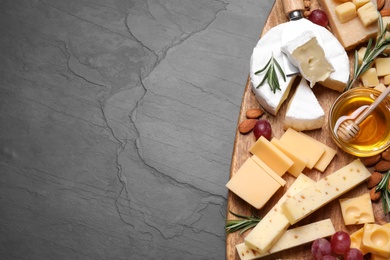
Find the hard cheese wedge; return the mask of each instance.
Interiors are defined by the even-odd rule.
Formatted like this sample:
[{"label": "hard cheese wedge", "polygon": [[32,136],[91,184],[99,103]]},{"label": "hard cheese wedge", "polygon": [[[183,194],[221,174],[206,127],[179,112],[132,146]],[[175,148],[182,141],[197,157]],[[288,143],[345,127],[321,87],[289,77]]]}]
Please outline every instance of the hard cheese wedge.
[{"label": "hard cheese wedge", "polygon": [[226,185],[227,188],[247,202],[254,207],[258,209],[264,206],[264,205],[277,190],[285,184],[285,181],[281,178],[275,173],[270,174],[256,163],[250,156],[243,164],[239,169],[233,176]]},{"label": "hard cheese wedge", "polygon": [[281,205],[288,197],[292,196],[302,190],[314,183],[315,182],[304,174],[300,174],[297,179],[296,179],[274,207],[269,211],[249,234],[245,238],[245,245],[261,253],[264,253],[269,250],[278,239],[283,235],[285,231],[290,225],[289,221],[283,214],[281,209]]},{"label": "hard cheese wedge", "polygon": [[325,115],[324,111],[319,103],[312,90],[308,85],[305,78],[301,78],[301,80],[293,96],[289,102],[286,114],[284,121],[284,129],[292,128],[298,131],[318,129],[322,127],[325,119]]},{"label": "hard cheese wedge", "polygon": [[323,206],[366,180],[371,174],[358,158],[354,161],[333,173],[325,177],[309,187],[288,199],[281,205],[283,212],[289,220],[291,224],[294,224],[312,213],[319,208]]},{"label": "hard cheese wedge", "polygon": [[330,236],[335,233],[335,229],[330,219],[327,219],[320,221],[299,227],[287,230],[282,236],[268,252],[263,254],[249,248],[243,243],[236,245],[236,249],[241,260],[248,260],[259,259],[262,257],[301,245],[311,242],[318,238]]}]

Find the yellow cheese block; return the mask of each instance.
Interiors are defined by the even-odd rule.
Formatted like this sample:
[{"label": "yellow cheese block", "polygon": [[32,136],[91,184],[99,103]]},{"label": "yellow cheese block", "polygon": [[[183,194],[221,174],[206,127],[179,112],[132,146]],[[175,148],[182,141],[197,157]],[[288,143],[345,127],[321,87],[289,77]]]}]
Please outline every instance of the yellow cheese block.
[{"label": "yellow cheese block", "polygon": [[255,155],[254,155],[251,157],[256,164],[257,164],[266,172],[276,181],[282,186],[284,186],[286,183],[286,181],[282,178],[271,168],[263,161]]},{"label": "yellow cheese block", "polygon": [[364,255],[370,252],[365,251],[361,246],[361,242],[363,237],[363,228],[361,228],[350,235],[351,243],[350,247],[352,248],[356,248],[360,250],[363,254]]},{"label": "yellow cheese block", "polygon": [[386,89],[386,87],[383,83],[379,83],[378,85],[374,87],[374,89],[379,91],[382,92]]},{"label": "yellow cheese block", "polygon": [[386,75],[385,77],[384,75],[383,82],[385,85],[390,85],[390,75]]},{"label": "yellow cheese block", "polygon": [[346,2],[336,6],[335,11],[337,17],[341,24],[349,21],[356,17],[357,16],[356,9],[356,5],[351,2]]},{"label": "yellow cheese block", "polygon": [[371,201],[369,193],[366,193],[362,195],[354,198],[343,198],[339,199],[340,204],[343,218],[345,225],[351,225],[360,224],[371,223],[375,222],[373,210]]},{"label": "yellow cheese block", "polygon": [[333,159],[337,152],[336,150],[317,140],[301,132],[299,132],[300,134],[309,139],[313,142],[317,144],[318,146],[322,146],[324,149],[324,154],[322,155],[314,166],[314,168],[320,171],[320,172],[324,172],[327,167]]},{"label": "yellow cheese block", "polygon": [[309,159],[300,154],[296,153],[292,150],[286,145],[276,138],[272,138],[271,143],[273,144],[290,158],[294,163],[287,171],[295,177],[298,177],[302,172],[305,168],[308,163]]},{"label": "yellow cheese block", "polygon": [[289,221],[283,214],[281,210],[281,204],[289,197],[294,195],[298,192],[302,190],[311,185],[314,181],[305,175],[301,173],[280,199],[274,206],[261,220],[254,228],[245,238],[245,245],[250,248],[255,250],[261,253],[264,253],[269,250],[278,239],[283,235],[286,230],[290,225]]},{"label": "yellow cheese block", "polygon": [[287,230],[269,251],[263,254],[249,248],[243,243],[236,245],[237,252],[241,260],[248,260],[259,259],[265,256],[301,245],[309,243],[319,238],[324,237],[329,237],[335,233],[335,229],[330,219],[323,220],[295,228]]},{"label": "yellow cheese block", "polygon": [[386,57],[384,58],[376,58],[375,61],[375,66],[377,74],[378,77],[385,76],[390,74],[390,57]]},{"label": "yellow cheese block", "polygon": [[325,148],[317,143],[302,135],[298,132],[291,128],[286,130],[286,131],[279,140],[286,145],[286,147],[297,154],[301,154],[304,158],[305,157],[309,159],[307,166],[311,170],[325,152]]},{"label": "yellow cheese block", "polygon": [[[265,205],[272,196],[282,185],[281,183],[285,183],[285,181],[276,174],[272,174],[272,176],[268,173],[261,167],[250,157],[243,164],[233,176],[226,185],[227,188],[248,203],[254,207],[259,209]],[[276,177],[280,179],[277,182],[275,179]]]},{"label": "yellow cheese block", "polygon": [[289,220],[291,224],[294,224],[312,213],[319,208],[323,206],[366,180],[371,174],[358,158],[354,161],[333,173],[318,181],[304,190],[286,200],[282,205],[283,212]]},{"label": "yellow cheese block", "polygon": [[[375,38],[378,31],[378,27],[376,23],[374,23],[366,27],[360,20],[357,16],[355,18],[345,23],[341,23],[336,16],[335,9],[340,3],[339,1],[331,0],[319,0],[321,7],[327,14],[329,19],[329,23],[333,33],[335,35],[346,50],[352,50],[358,45],[362,43],[367,41],[371,37]],[[375,0],[371,0],[372,2]]]},{"label": "yellow cheese block", "polygon": [[281,176],[292,166],[294,162],[274,145],[263,136],[262,136],[250,147],[249,151],[254,155],[255,155],[264,162],[280,176]]},{"label": "yellow cheese block", "polygon": [[376,68],[374,67],[372,67],[370,68],[360,76],[360,80],[362,81],[363,86],[370,87],[374,87],[379,84],[379,80],[377,74]]},{"label": "yellow cheese block", "polygon": [[361,21],[365,27],[370,26],[368,25],[375,24],[377,27],[377,24],[376,23],[379,17],[379,13],[376,6],[373,2],[370,1],[359,8],[358,7],[357,14],[358,16]]},{"label": "yellow cheese block", "polygon": [[362,64],[363,59],[366,51],[367,49],[367,47],[361,47],[360,49],[359,47],[358,54],[358,63],[361,64]]},{"label": "yellow cheese block", "polygon": [[390,257],[390,228],[376,224],[365,224],[363,228],[363,234],[361,246],[364,250],[372,253],[379,256],[386,257]]},{"label": "yellow cheese block", "polygon": [[355,8],[359,8],[369,2],[371,1],[369,0],[352,0],[352,3],[357,7]]}]

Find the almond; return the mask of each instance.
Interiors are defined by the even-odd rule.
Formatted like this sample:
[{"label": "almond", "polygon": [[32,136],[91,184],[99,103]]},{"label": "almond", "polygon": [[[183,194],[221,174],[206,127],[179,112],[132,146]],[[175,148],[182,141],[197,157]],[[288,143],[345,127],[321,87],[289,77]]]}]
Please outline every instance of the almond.
[{"label": "almond", "polygon": [[374,170],[377,171],[381,172],[385,172],[389,170],[390,170],[390,161],[380,160],[382,161],[380,161],[374,166]]},{"label": "almond", "polygon": [[381,173],[377,172],[373,172],[369,178],[367,180],[367,188],[371,189],[372,188],[378,185],[381,180],[382,180],[383,176]]},{"label": "almond", "polygon": [[239,124],[239,132],[242,134],[244,134],[248,133],[253,130],[253,129],[255,125],[258,120],[256,119],[247,119],[243,121]]},{"label": "almond", "polygon": [[371,188],[370,193],[370,197],[371,201],[375,201],[374,202],[378,201],[381,197],[381,191],[376,191],[376,187],[372,187],[374,188]]},{"label": "almond", "polygon": [[377,10],[381,10],[384,6],[385,4],[385,0],[377,0]]},{"label": "almond", "polygon": [[389,16],[390,16],[390,9],[382,9],[381,11],[380,9],[380,14],[382,17]]},{"label": "almond", "polygon": [[360,158],[363,164],[367,167],[371,167],[378,163],[381,159],[381,154],[377,154],[379,155],[375,155],[370,157],[366,157]]},{"label": "almond", "polygon": [[262,116],[264,112],[263,110],[259,109],[250,109],[246,111],[246,117],[249,119],[256,119]]},{"label": "almond", "polygon": [[382,152],[382,158],[387,161],[390,161],[390,150],[385,150],[387,151]]}]

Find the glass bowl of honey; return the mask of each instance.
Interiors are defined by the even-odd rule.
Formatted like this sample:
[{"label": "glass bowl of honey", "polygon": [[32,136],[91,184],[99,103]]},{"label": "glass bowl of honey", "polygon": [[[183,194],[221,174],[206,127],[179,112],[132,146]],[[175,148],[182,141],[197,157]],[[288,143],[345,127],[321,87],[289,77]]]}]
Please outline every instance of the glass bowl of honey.
[{"label": "glass bowl of honey", "polygon": [[343,150],[348,153],[360,157],[369,157],[381,153],[390,146],[390,98],[388,95],[373,112],[359,125],[360,130],[355,139],[349,142],[345,142],[337,136],[337,126],[339,118],[345,116],[351,116],[357,110],[363,107],[369,107],[382,92],[371,88],[360,87],[351,89],[345,92],[338,97],[330,108],[328,121],[332,138],[337,145]]}]

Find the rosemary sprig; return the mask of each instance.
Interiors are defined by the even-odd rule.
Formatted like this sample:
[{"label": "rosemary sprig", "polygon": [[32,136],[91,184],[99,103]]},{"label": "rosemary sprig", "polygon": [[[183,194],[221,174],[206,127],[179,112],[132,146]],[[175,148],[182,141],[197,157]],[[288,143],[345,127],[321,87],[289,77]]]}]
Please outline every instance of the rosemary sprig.
[{"label": "rosemary sprig", "polygon": [[377,192],[380,191],[381,193],[382,202],[383,208],[384,213],[386,214],[390,213],[390,189],[389,185],[390,177],[390,170],[388,171],[387,171],[382,179],[377,186],[376,190]]},{"label": "rosemary sprig", "polygon": [[369,39],[366,50],[363,57],[362,64],[358,65],[358,50],[355,50],[354,57],[354,64],[353,77],[349,79],[348,83],[344,91],[351,89],[354,85],[357,79],[365,72],[370,68],[376,57],[383,53],[384,49],[390,44],[390,37],[385,38],[387,24],[384,28],[381,15],[379,15],[378,23],[379,31],[380,32],[379,36],[376,40],[374,46],[372,46],[373,42],[372,38]]},{"label": "rosemary sprig", "polygon": [[240,215],[236,213],[229,211],[231,214],[242,219],[234,220],[227,220],[225,227],[227,233],[232,233],[240,230],[239,234],[243,233],[247,230],[255,226],[260,222],[261,218],[255,215],[248,216]]},{"label": "rosemary sprig", "polygon": [[254,74],[257,75],[265,71],[265,74],[262,80],[256,88],[258,88],[263,85],[267,81],[270,87],[274,94],[276,90],[280,90],[280,86],[277,74],[277,70],[282,76],[284,81],[286,81],[286,77],[281,67],[277,61],[274,57],[272,52],[272,55],[270,59],[263,68],[255,72]]}]

